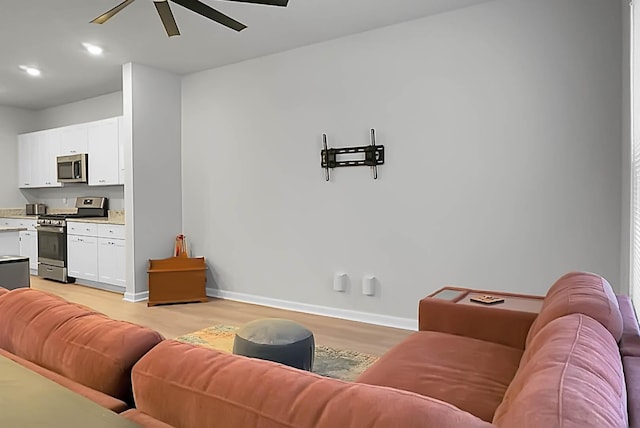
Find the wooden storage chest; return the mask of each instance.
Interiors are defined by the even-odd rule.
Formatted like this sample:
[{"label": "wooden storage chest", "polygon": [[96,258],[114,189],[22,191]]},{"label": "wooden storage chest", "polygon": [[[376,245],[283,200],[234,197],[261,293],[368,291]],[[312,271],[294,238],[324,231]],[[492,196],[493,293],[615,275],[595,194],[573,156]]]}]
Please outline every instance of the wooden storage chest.
[{"label": "wooden storage chest", "polygon": [[183,257],[173,257],[165,259],[149,259],[148,278],[148,307],[160,304],[198,302],[207,302],[207,298],[205,289],[206,277],[206,266],[204,257],[193,258]]}]

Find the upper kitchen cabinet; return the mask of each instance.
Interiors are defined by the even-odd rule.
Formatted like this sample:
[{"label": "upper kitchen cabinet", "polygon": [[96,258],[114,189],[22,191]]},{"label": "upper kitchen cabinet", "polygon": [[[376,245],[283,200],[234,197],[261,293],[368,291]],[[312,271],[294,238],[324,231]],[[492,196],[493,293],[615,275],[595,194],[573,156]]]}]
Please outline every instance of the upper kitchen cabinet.
[{"label": "upper kitchen cabinet", "polygon": [[61,187],[61,183],[58,183],[56,177],[56,156],[59,150],[60,141],[61,135],[59,130],[50,130],[18,135],[18,142],[19,172],[19,188]]},{"label": "upper kitchen cabinet", "polygon": [[79,124],[59,128],[61,132],[61,137],[59,149],[59,155],[69,155],[87,153],[88,151],[88,133],[87,124]]},{"label": "upper kitchen cabinet", "polygon": [[19,160],[18,164],[19,176],[19,188],[25,188],[36,187],[32,176],[35,163],[32,158],[32,151],[35,155],[35,144],[34,142],[36,138],[35,133],[30,133],[28,134],[24,134],[18,135],[18,156]]},{"label": "upper kitchen cabinet", "polygon": [[60,187],[63,185],[57,181],[57,166],[56,157],[59,153],[61,141],[61,132],[58,128],[48,131],[43,131],[39,132],[40,136],[36,145],[38,153],[37,162],[40,171],[38,177],[41,187]]},{"label": "upper kitchen cabinet", "polygon": [[57,181],[57,156],[63,156],[86,153],[88,157],[88,185],[95,186],[124,184],[124,163],[122,146],[120,137],[122,118],[117,117],[97,121],[18,135],[19,179],[19,188],[59,187],[63,185]]},{"label": "upper kitchen cabinet", "polygon": [[119,147],[119,121],[117,117],[98,121],[87,124],[88,146],[88,185],[116,185],[120,184]]}]

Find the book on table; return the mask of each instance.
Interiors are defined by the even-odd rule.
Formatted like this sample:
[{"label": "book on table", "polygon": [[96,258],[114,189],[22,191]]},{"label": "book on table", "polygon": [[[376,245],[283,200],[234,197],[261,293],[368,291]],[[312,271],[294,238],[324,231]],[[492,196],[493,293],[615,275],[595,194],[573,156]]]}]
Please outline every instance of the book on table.
[{"label": "book on table", "polygon": [[490,295],[473,295],[470,297],[470,301],[482,304],[495,304],[502,303],[504,302],[504,298]]}]

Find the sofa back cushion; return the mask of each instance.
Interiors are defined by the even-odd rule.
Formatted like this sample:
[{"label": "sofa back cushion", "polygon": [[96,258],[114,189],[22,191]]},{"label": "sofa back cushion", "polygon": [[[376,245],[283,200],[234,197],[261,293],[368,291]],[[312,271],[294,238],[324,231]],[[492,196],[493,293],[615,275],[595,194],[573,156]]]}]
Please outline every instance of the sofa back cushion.
[{"label": "sofa back cushion", "polygon": [[528,346],[537,333],[553,320],[572,313],[582,313],[598,321],[611,333],[615,340],[619,341],[622,335],[623,323],[617,300],[609,283],[599,275],[583,272],[572,272],[564,275],[555,282],[546,294],[541,311],[531,327],[527,336],[526,346]]},{"label": "sofa back cushion", "polygon": [[582,314],[572,314],[551,321],[537,334],[525,351],[518,370],[494,416],[493,422],[500,427],[577,427],[619,428],[627,426],[626,396],[625,380],[617,344],[609,332],[598,322]]},{"label": "sofa back cushion", "polygon": [[131,401],[131,386],[130,375],[133,365],[150,349],[163,339],[161,335],[153,330],[130,323],[111,319],[90,309],[34,289],[17,289],[0,297],[0,347],[20,357],[81,384],[125,401]]},{"label": "sofa back cushion", "polygon": [[372,428],[392,427],[415,428],[491,427],[492,425],[447,403],[413,393],[384,387],[347,382],[321,377],[315,374],[268,361],[228,354],[167,339],[148,353],[133,367],[132,378],[135,403],[138,411],[172,426],[181,427],[215,427],[308,428],[365,427]]}]

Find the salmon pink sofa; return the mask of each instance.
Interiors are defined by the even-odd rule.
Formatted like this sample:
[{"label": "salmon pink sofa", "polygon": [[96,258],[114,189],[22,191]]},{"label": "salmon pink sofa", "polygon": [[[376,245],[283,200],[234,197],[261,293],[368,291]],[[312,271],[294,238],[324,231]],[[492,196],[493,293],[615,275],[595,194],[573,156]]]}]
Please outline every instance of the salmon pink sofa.
[{"label": "salmon pink sofa", "polygon": [[419,331],[391,350],[359,377],[358,381],[410,391],[440,399],[500,427],[617,427],[626,427],[628,422],[627,399],[627,385],[620,347],[634,347],[638,337],[638,323],[628,298],[615,296],[608,282],[600,276],[589,273],[574,272],[565,275],[552,285],[545,297],[539,314],[534,314],[479,305],[473,306],[430,298],[422,299],[419,308]]},{"label": "salmon pink sofa", "polygon": [[353,383],[326,378],[275,363],[227,354],[167,339],[147,353],[132,369],[132,382],[136,407],[122,414],[144,427],[166,427],[355,428],[456,428],[460,427],[579,428],[637,427],[640,403],[640,339],[637,322],[629,298],[615,297],[607,281],[597,275],[586,273],[570,273],[559,279],[548,291],[539,314],[481,306],[461,305],[431,298],[422,300],[419,306],[419,330],[387,353]]},{"label": "salmon pink sofa", "polygon": [[132,406],[131,368],[140,358],[164,338],[153,330],[130,323],[111,319],[88,308],[38,290],[27,288],[21,288],[9,291],[0,288],[0,355],[10,359],[78,393],[115,412],[121,412]]}]

